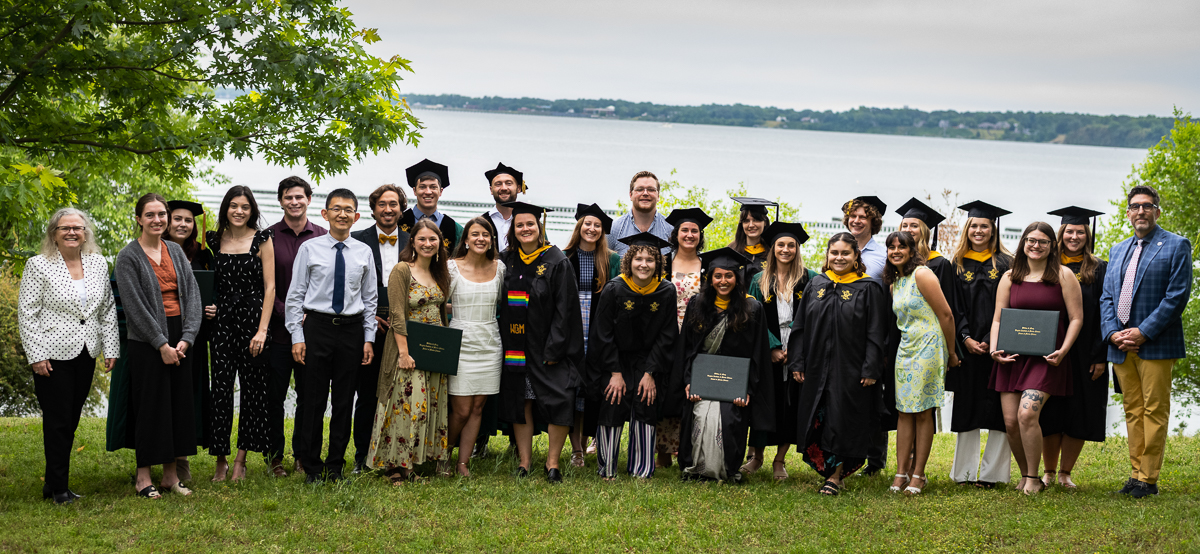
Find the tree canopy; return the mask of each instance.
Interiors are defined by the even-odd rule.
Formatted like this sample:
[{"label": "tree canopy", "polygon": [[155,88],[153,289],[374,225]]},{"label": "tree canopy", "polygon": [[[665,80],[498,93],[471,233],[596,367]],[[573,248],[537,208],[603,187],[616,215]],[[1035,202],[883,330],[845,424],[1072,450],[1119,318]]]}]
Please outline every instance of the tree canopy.
[{"label": "tree canopy", "polygon": [[[388,149],[393,143],[418,141],[420,125],[400,96],[399,83],[410,62],[398,56],[382,59],[367,53],[362,46],[379,40],[376,30],[355,27],[350,11],[333,0],[98,0],[0,0],[0,199],[0,235],[5,236],[7,255],[19,255],[48,212],[68,203],[115,206],[125,219],[136,195],[148,191],[186,193],[193,181],[204,177],[205,161],[252,156],[280,166],[302,164],[317,178],[345,171],[353,161]],[[127,231],[129,223],[96,214],[103,231]],[[214,92],[225,87],[249,92],[231,100],[218,100]]]}]

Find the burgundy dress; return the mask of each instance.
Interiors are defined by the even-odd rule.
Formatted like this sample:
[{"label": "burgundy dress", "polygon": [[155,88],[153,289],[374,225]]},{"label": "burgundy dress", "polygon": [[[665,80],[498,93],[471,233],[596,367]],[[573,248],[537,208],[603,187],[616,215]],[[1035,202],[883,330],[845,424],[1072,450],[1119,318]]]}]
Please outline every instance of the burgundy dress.
[{"label": "burgundy dress", "polygon": [[[1057,366],[1052,366],[1041,356],[1020,356],[1012,363],[994,363],[989,381],[989,388],[999,392],[1022,392],[1026,390],[1038,390],[1054,396],[1070,396],[1072,392],[1071,362],[1068,353]],[[1066,325],[1069,320],[1060,284],[1051,285],[1039,282],[1013,283],[1010,292],[1010,307],[1018,309],[1058,311],[1060,315],[1057,332],[1056,347],[1061,348],[1065,337]]]}]

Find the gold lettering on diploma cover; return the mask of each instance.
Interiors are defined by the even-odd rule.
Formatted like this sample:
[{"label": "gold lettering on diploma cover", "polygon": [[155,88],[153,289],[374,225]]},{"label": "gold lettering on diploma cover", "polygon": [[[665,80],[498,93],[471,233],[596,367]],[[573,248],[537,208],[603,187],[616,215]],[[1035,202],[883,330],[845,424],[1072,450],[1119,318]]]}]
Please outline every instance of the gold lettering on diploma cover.
[{"label": "gold lettering on diploma cover", "polygon": [[708,377],[710,381],[719,382],[723,383],[732,381],[732,379],[729,375],[719,372],[709,373]]},{"label": "gold lettering on diploma cover", "polygon": [[439,353],[443,352],[443,348],[437,344],[428,342],[425,342],[418,345],[423,351],[430,352]]},{"label": "gold lettering on diploma cover", "polygon": [[1020,327],[1015,329],[1015,331],[1018,335],[1025,336],[1039,336],[1041,333],[1041,331],[1035,328],[1029,327]]},{"label": "gold lettering on diploma cover", "polygon": [[523,335],[525,330],[524,324],[510,324],[510,334],[517,335]]}]

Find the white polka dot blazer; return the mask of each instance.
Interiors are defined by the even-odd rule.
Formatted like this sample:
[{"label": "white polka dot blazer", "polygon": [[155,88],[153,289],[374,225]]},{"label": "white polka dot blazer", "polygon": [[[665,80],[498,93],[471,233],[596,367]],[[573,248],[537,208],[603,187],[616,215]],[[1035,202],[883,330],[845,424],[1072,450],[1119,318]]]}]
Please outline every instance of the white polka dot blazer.
[{"label": "white polka dot blazer", "polygon": [[119,353],[119,339],[115,303],[110,284],[106,260],[101,254],[90,254],[82,256],[87,299],[86,306],[81,308],[78,290],[62,257],[56,254],[49,258],[37,255],[27,261],[20,284],[18,320],[21,337],[27,359],[30,364],[46,360],[72,360],[85,348],[94,357],[118,358]]}]

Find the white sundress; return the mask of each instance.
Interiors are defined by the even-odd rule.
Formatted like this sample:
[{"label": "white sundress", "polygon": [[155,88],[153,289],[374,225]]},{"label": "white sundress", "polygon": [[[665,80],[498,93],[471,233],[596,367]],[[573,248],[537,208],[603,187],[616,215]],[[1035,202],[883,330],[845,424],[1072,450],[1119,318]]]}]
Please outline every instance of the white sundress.
[{"label": "white sundress", "polygon": [[450,296],[452,315],[449,326],[463,331],[462,345],[457,375],[449,378],[449,394],[456,396],[490,395],[499,393],[501,368],[503,356],[496,310],[505,268],[504,263],[498,263],[495,277],[487,283],[475,283],[462,277],[454,260],[449,260],[448,266],[451,277]]}]

